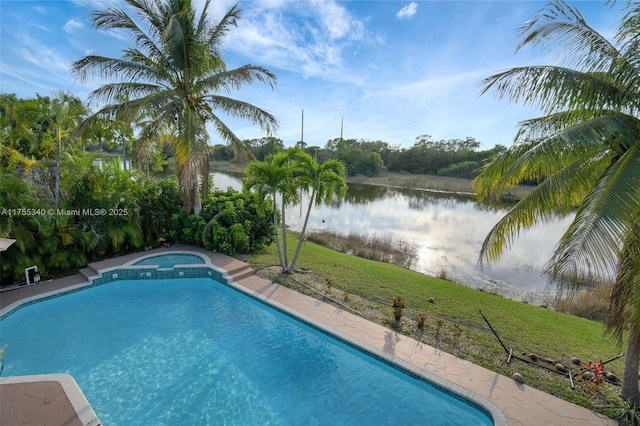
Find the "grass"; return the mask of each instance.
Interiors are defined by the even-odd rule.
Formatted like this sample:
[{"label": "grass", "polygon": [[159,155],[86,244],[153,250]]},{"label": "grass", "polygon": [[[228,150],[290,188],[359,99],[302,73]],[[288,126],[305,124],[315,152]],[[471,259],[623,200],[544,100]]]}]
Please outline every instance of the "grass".
[{"label": "grass", "polygon": [[[602,322],[593,321],[537,306],[507,299],[434,277],[428,276],[394,265],[365,259],[340,252],[306,241],[297,265],[313,274],[297,274],[293,277],[279,276],[275,280],[286,285],[291,277],[309,280],[308,275],[313,275],[318,283],[317,288],[361,312],[366,312],[365,317],[475,363],[509,376],[517,371],[523,375],[527,384],[588,408],[593,408],[603,404],[617,393],[618,388],[608,385],[596,386],[588,382],[578,381],[576,389],[572,391],[568,378],[516,361],[507,366],[505,352],[491,333],[479,312],[483,312],[506,345],[516,353],[533,353],[556,360],[571,367],[571,358],[576,357],[584,361],[606,360],[624,351],[605,335]],[[273,246],[263,253],[250,255],[245,259],[255,270],[278,264],[277,255]],[[394,321],[391,302],[401,296],[406,307],[401,322]],[[615,372],[621,377],[624,361],[620,359],[606,365],[607,369]],[[421,331],[417,326],[418,313],[426,314],[425,329]],[[291,240],[288,245],[293,251],[295,234],[289,233]]]}]

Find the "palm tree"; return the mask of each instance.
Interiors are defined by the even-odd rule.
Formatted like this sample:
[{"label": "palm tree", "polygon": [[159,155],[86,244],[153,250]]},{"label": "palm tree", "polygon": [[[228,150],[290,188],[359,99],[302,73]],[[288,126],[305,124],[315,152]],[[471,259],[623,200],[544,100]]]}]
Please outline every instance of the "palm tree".
[{"label": "palm tree", "polygon": [[288,268],[288,273],[293,273],[295,265],[301,250],[311,210],[314,204],[318,206],[325,202],[332,200],[335,195],[342,196],[346,193],[347,187],[345,179],[346,172],[346,168],[343,162],[335,159],[330,159],[322,163],[318,163],[316,159],[309,154],[298,149],[294,155],[296,160],[296,179],[299,187],[310,193],[309,203],[295,253],[292,261]]},{"label": "palm tree", "polygon": [[[294,167],[291,161],[291,154],[287,151],[281,151],[277,153],[268,155],[264,161],[253,160],[245,167],[245,176],[242,187],[246,190],[255,190],[262,199],[270,199],[273,206],[273,218],[276,246],[283,273],[289,269],[286,239],[286,223],[284,214],[286,206],[290,204],[297,197],[297,193],[294,180]],[[278,215],[281,210],[282,240],[282,247],[280,243]],[[278,209],[277,202],[279,194],[282,202],[282,209]]]},{"label": "palm tree", "polygon": [[104,101],[108,103],[93,116],[142,124],[139,135],[143,139],[155,139],[158,134],[174,133],[176,137],[173,146],[183,205],[198,214],[200,209],[199,177],[207,167],[209,134],[206,127],[209,123],[223,139],[232,145],[240,144],[240,140],[223,121],[216,111],[251,121],[269,133],[279,128],[276,119],[268,112],[246,102],[229,97],[229,92],[256,81],[275,87],[276,76],[262,67],[250,65],[228,70],[221,56],[224,38],[240,17],[241,12],[237,5],[233,7],[213,26],[208,15],[210,0],[206,1],[199,17],[189,0],[125,0],[142,22],[142,27],[125,11],[114,6],[94,13],[93,20],[96,28],[105,30],[116,29],[128,33],[136,46],[125,49],[121,59],[90,55],[74,63],[73,68],[83,81],[94,74],[114,78],[116,82],[105,85],[91,93],[91,101]]},{"label": "palm tree", "polygon": [[31,99],[18,99],[14,94],[0,94],[0,167],[6,167],[11,171],[22,165],[28,171],[39,163],[33,156],[48,156],[49,152],[48,146],[39,143],[41,139],[38,109],[39,100]]},{"label": "palm tree", "polygon": [[577,206],[574,220],[562,236],[546,268],[552,281],[562,290],[572,289],[577,277],[586,272],[615,281],[605,326],[622,344],[625,328],[629,331],[621,397],[638,405],[638,363],[640,359],[640,272],[638,230],[640,226],[640,51],[640,6],[629,2],[614,44],[588,26],[578,10],[560,1],[554,1],[521,27],[521,40],[518,49],[526,45],[540,46],[544,49],[559,48],[560,66],[528,66],[506,70],[484,80],[482,92],[494,89],[503,98],[543,109],[543,116],[522,122],[513,146],[486,165],[473,183],[480,197],[485,199],[528,178],[542,181],[531,193],[520,201],[491,229],[481,248],[480,262],[496,260],[521,231],[545,222],[558,212],[567,213]]},{"label": "palm tree", "polygon": [[47,108],[43,111],[41,119],[47,127],[55,140],[56,148],[55,191],[55,205],[56,209],[60,207],[60,190],[62,151],[63,142],[71,137],[87,110],[80,99],[66,92],[58,91],[53,99],[48,104]]}]

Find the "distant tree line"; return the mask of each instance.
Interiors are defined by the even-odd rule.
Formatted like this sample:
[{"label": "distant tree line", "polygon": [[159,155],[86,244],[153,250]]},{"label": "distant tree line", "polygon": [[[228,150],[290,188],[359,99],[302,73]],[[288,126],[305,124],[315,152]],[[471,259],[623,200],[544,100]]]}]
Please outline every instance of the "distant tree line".
[{"label": "distant tree line", "polygon": [[[329,140],[324,147],[310,146],[300,141],[296,145],[322,162],[331,159],[339,160],[344,163],[349,176],[361,175],[373,177],[384,171],[417,174],[427,174],[472,179],[477,176],[482,165],[498,154],[504,152],[507,148],[501,144],[487,150],[480,150],[480,143],[473,136],[462,139],[434,140],[431,135],[422,135],[417,137],[413,146],[408,148],[393,146],[386,142],[336,138]],[[246,140],[244,144],[250,156],[260,161],[264,160],[267,156],[285,150],[284,142],[275,136]],[[227,161],[238,159],[238,155],[228,145],[217,145],[211,148],[211,159]]]}]

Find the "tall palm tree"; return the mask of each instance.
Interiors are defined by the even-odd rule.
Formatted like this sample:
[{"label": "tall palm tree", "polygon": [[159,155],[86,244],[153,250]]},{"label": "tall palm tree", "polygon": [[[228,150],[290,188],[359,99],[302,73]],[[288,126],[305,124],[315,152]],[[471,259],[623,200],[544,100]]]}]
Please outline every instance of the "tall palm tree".
[{"label": "tall palm tree", "polygon": [[296,161],[295,165],[297,186],[308,192],[310,196],[305,218],[293,259],[288,267],[288,272],[293,273],[295,265],[301,250],[311,210],[314,204],[318,206],[325,202],[330,201],[337,195],[342,196],[346,193],[347,187],[345,178],[346,172],[346,168],[343,162],[335,159],[330,159],[322,163],[318,163],[316,159],[306,152],[298,149],[294,154]]},{"label": "tall palm tree", "polygon": [[48,107],[43,111],[41,119],[55,140],[56,152],[55,185],[55,205],[56,209],[60,207],[60,201],[61,191],[60,184],[62,167],[61,164],[63,143],[73,136],[74,132],[80,123],[87,110],[81,100],[67,92],[62,91],[58,91],[53,99],[48,103]]},{"label": "tall palm tree", "polygon": [[484,80],[482,93],[492,90],[512,101],[541,108],[544,116],[522,122],[513,146],[486,165],[473,184],[481,198],[486,198],[526,179],[538,179],[542,182],[527,196],[519,202],[491,229],[481,248],[480,261],[496,260],[521,231],[546,222],[557,212],[565,213],[577,206],[574,220],[562,236],[546,268],[552,280],[562,289],[567,288],[565,278],[575,278],[585,272],[614,279],[615,285],[606,322],[607,330],[622,343],[625,329],[629,330],[621,397],[636,404],[640,401],[638,393],[638,363],[640,359],[640,272],[638,230],[640,226],[640,58],[640,5],[629,3],[613,43],[589,27],[577,9],[559,1],[554,1],[521,27],[521,40],[518,49],[526,45],[540,46],[544,49],[558,48],[560,65],[528,66],[506,70]]},{"label": "tall palm tree", "polygon": [[217,24],[212,24],[208,15],[210,0],[206,1],[199,17],[189,0],[125,0],[141,22],[142,26],[130,14],[115,6],[94,13],[93,20],[96,28],[105,30],[118,29],[129,34],[135,45],[124,50],[122,58],[113,58],[91,55],[73,63],[73,70],[84,80],[93,75],[114,78],[115,82],[103,86],[91,93],[92,101],[105,101],[109,104],[98,111],[95,116],[113,119],[122,118],[127,122],[142,123],[139,137],[152,139],[158,135],[172,132],[177,136],[173,145],[183,204],[198,213],[200,209],[199,178],[207,164],[209,135],[206,127],[209,123],[226,142],[240,145],[240,140],[218,115],[217,111],[236,117],[249,120],[269,133],[278,129],[277,119],[266,111],[246,102],[229,97],[231,92],[256,81],[275,87],[277,77],[265,68],[250,65],[228,70],[222,56],[223,39],[242,15],[238,5],[232,7]]},{"label": "tall palm tree", "polygon": [[[297,193],[294,180],[294,167],[292,163],[290,152],[281,151],[277,153],[268,155],[264,161],[253,160],[245,167],[245,176],[242,187],[246,190],[255,190],[262,199],[270,199],[273,206],[273,218],[276,246],[283,273],[289,269],[286,239],[286,223],[284,213],[286,206],[297,197]],[[278,209],[278,196],[281,200],[281,209]],[[282,236],[278,232],[279,225],[282,225]],[[278,215],[279,211],[281,215],[280,222]],[[280,241],[280,236],[282,240],[282,247]]]}]

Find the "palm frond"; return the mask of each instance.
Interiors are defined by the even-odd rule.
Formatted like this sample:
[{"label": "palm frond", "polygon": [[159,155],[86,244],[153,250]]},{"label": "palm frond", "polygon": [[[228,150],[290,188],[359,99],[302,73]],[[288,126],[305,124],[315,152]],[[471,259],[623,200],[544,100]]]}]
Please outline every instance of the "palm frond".
[{"label": "palm frond", "polygon": [[[222,50],[221,52],[224,37],[229,33],[232,26],[237,26],[237,21],[241,16],[241,10],[237,4],[227,11],[227,12],[219,22],[219,23],[210,29],[209,30],[206,35],[206,43],[210,50],[212,57],[218,58],[222,56]],[[206,5],[209,5],[209,0],[207,0]]]},{"label": "palm frond", "polygon": [[[106,116],[106,111],[123,111],[136,106],[147,104],[153,99],[157,99],[158,95],[170,93],[164,85],[136,82],[121,82],[117,83],[106,84],[94,90],[90,96],[91,102],[103,101],[110,102],[95,114]],[[122,101],[122,99],[132,99],[129,101]],[[146,100],[140,103],[140,99]]]},{"label": "palm frond", "polygon": [[79,75],[80,81],[85,81],[96,76],[102,78],[111,78],[116,77],[125,81],[135,81],[139,78],[146,82],[155,80],[158,74],[157,70],[139,60],[133,61],[126,58],[122,59],[105,57],[94,55],[89,55],[77,61],[72,64],[72,71]]},{"label": "palm frond", "polygon": [[624,135],[629,138],[634,139],[637,127],[636,117],[610,110],[603,109],[598,111],[587,111],[583,110],[563,111],[536,118],[523,121],[519,123],[519,129],[515,138],[516,142],[524,140],[535,140],[552,137],[556,137],[571,143],[600,144],[604,141]]},{"label": "palm frond", "polygon": [[277,81],[276,75],[263,67],[251,65],[245,65],[234,69],[226,71],[221,71],[211,75],[198,83],[203,90],[212,89],[221,92],[229,93],[240,88],[244,85],[256,82],[267,84],[271,89],[275,88]]},{"label": "palm frond", "polygon": [[575,219],[562,237],[559,244],[547,266],[548,271],[553,279],[557,280],[564,276],[575,276],[586,266],[594,273],[604,277],[610,277],[616,266],[621,244],[630,228],[630,223],[640,210],[640,186],[638,176],[640,176],[640,143],[637,143],[610,166],[577,211]]},{"label": "palm frond", "polygon": [[628,2],[626,6],[626,12],[618,29],[616,36],[616,40],[622,47],[623,56],[628,59],[629,63],[633,65],[637,70],[640,66],[640,5],[636,2]]},{"label": "palm frond", "polygon": [[133,19],[133,18],[120,8],[113,6],[105,10],[94,12],[92,19],[95,27],[99,29],[108,30],[112,29],[123,30],[129,33],[135,45],[147,53],[147,56],[158,58],[162,56],[162,50],[154,40],[158,39],[156,14],[153,3],[145,1],[140,2],[127,0],[127,2],[140,17],[154,23],[147,28],[152,34],[145,33]]},{"label": "palm frond", "polygon": [[592,186],[592,180],[601,173],[606,166],[602,161],[576,161],[550,176],[508,211],[502,219],[490,230],[483,243],[480,251],[479,262],[494,261],[500,258],[503,253],[523,231],[544,223],[560,215],[565,215],[579,202]]},{"label": "palm frond", "polygon": [[558,50],[561,62],[570,67],[579,69],[608,70],[611,66],[621,55],[614,45],[608,40],[588,25],[577,8],[570,5],[560,0],[556,0],[549,3],[545,8],[541,9],[535,17],[524,24],[519,30],[521,40],[517,47],[516,52],[528,45],[539,46],[543,51]]},{"label": "palm frond", "polygon": [[495,89],[498,99],[506,98],[511,101],[534,107],[539,108],[546,114],[550,114],[564,110],[578,111],[608,109],[636,109],[636,105],[629,105],[629,99],[621,92],[619,87],[602,73],[583,72],[568,68],[556,66],[528,66],[514,68],[492,75],[481,82],[481,94]]},{"label": "palm frond", "polygon": [[[248,120],[257,125],[264,131],[269,134],[275,134],[279,128],[277,119],[270,112],[244,101],[227,97],[216,95],[210,95],[206,97],[207,102],[211,105],[213,110],[220,110],[231,116]],[[209,116],[215,122],[218,117]],[[228,140],[224,134],[222,134],[224,139]]]},{"label": "palm frond", "polygon": [[549,137],[544,139],[524,141],[501,153],[481,168],[481,172],[473,181],[474,189],[477,193],[480,201],[484,201],[492,196],[497,197],[507,189],[515,186],[526,180],[534,180],[541,181],[587,156],[593,160],[599,158],[598,154],[602,149],[601,144],[594,144],[589,141],[573,141],[557,137]]}]

